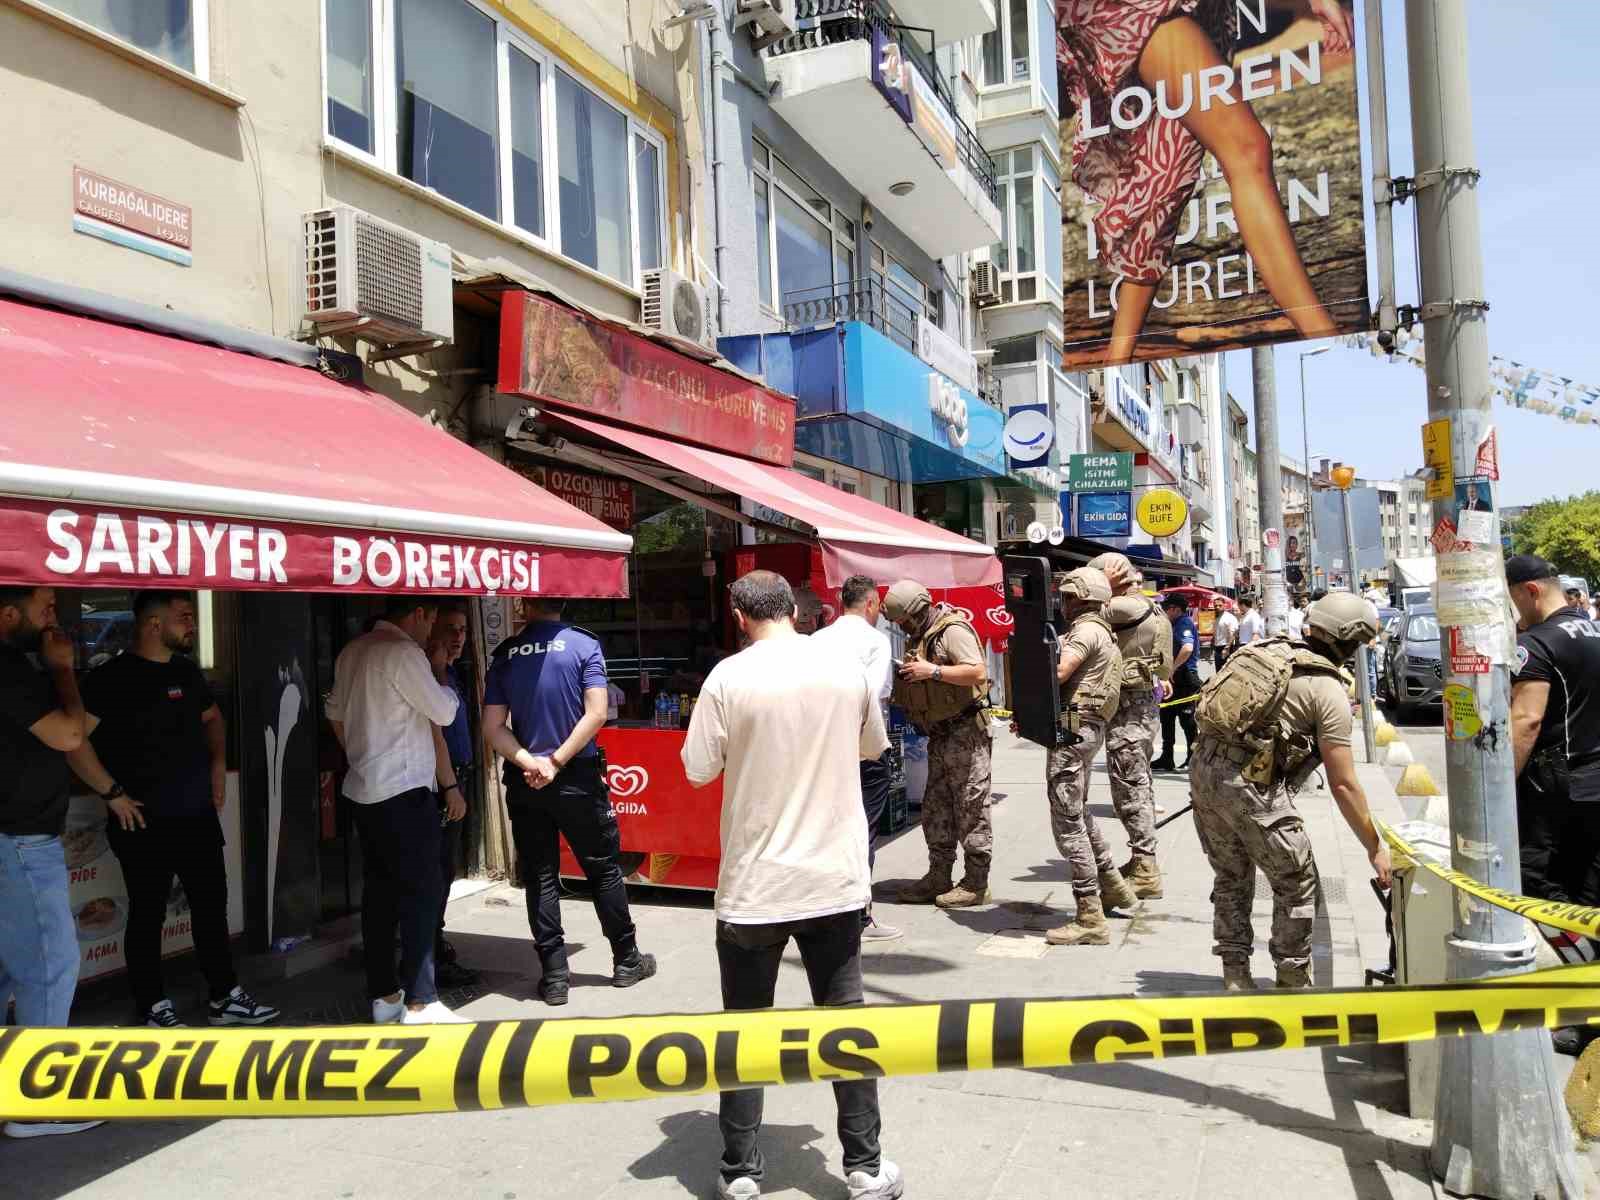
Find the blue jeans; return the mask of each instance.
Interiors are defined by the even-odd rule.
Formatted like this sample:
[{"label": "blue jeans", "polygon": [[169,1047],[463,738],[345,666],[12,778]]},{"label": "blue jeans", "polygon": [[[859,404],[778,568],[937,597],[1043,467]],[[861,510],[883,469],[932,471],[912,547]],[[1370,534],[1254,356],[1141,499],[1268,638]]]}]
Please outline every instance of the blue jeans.
[{"label": "blue jeans", "polygon": [[49,835],[0,835],[0,1009],[8,997],[14,995],[19,1025],[67,1027],[78,974],[80,957],[75,924],[69,903],[68,878],[61,838]]}]

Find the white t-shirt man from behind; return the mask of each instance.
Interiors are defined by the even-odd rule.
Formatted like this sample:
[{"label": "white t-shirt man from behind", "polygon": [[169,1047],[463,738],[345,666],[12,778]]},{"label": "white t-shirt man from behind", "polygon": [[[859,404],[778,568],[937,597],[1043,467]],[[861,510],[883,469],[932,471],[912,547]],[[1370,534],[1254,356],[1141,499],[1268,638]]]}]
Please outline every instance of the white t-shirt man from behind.
[{"label": "white t-shirt man from behind", "polygon": [[1237,645],[1241,648],[1265,636],[1265,622],[1259,610],[1250,599],[1241,598],[1239,602],[1241,611],[1237,640]]},{"label": "white t-shirt man from behind", "polygon": [[[862,912],[870,900],[867,826],[860,789],[858,762],[879,757],[888,746],[880,704],[856,655],[796,633],[794,592],[781,575],[757,570],[738,579],[729,590],[734,616],[750,645],[715,666],[700,693],[681,754],[687,777],[698,788],[723,775],[716,942],[725,1010],[770,1009],[782,955],[791,937],[796,941],[817,1005],[832,1007],[863,1003],[860,960]],[[870,1078],[834,1084],[845,1171],[852,1196],[890,1198],[902,1194],[900,1168],[881,1156],[876,1081]],[[763,1094],[759,1088],[721,1094],[721,1127],[724,1143],[718,1194],[724,1197],[756,1197],[764,1169],[758,1143]]]}]

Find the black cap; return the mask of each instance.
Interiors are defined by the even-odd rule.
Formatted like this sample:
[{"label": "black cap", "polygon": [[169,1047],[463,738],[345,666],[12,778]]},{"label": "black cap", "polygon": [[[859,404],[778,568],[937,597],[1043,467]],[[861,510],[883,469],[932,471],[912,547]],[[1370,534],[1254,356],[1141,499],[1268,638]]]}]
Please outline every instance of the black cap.
[{"label": "black cap", "polygon": [[1189,607],[1189,602],[1187,597],[1182,594],[1168,594],[1163,597],[1162,602],[1163,608],[1174,608],[1187,611]]},{"label": "black cap", "polygon": [[1547,560],[1539,556],[1530,554],[1521,554],[1510,557],[1506,562],[1507,584],[1514,585],[1558,578],[1559,571]]}]

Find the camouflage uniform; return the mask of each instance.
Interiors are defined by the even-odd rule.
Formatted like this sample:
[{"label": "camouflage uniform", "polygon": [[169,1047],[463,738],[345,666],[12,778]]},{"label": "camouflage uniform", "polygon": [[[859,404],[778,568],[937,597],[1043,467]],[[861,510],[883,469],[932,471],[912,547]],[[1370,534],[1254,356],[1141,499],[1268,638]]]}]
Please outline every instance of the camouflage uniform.
[{"label": "camouflage uniform", "polygon": [[1159,708],[1153,692],[1131,693],[1124,691],[1118,710],[1104,731],[1111,794],[1116,813],[1127,831],[1129,848],[1132,853],[1155,856],[1157,848],[1152,774],[1150,764],[1155,738],[1159,728]]},{"label": "camouflage uniform", "polygon": [[1100,873],[1114,869],[1113,857],[1086,802],[1092,765],[1105,737],[1105,726],[1085,719],[1079,730],[1081,741],[1076,745],[1056,747],[1049,751],[1047,759],[1047,780],[1052,831],[1059,851],[1070,866],[1074,896],[1098,895]]},{"label": "camouflage uniform", "polygon": [[987,881],[992,858],[991,789],[991,737],[974,718],[959,720],[951,731],[930,734],[927,784],[922,807],[922,823],[929,852],[930,866],[936,870],[953,871],[958,841],[963,851],[965,876],[981,890]]},{"label": "camouflage uniform", "polygon": [[1267,876],[1274,898],[1270,954],[1279,967],[1308,968],[1310,964],[1317,877],[1310,841],[1301,818],[1281,783],[1265,789],[1243,777],[1244,753],[1209,735],[1201,734],[1191,768],[1190,779],[1195,825],[1203,848],[1214,871],[1214,953],[1220,956],[1249,958],[1253,943],[1251,918],[1257,866]]}]

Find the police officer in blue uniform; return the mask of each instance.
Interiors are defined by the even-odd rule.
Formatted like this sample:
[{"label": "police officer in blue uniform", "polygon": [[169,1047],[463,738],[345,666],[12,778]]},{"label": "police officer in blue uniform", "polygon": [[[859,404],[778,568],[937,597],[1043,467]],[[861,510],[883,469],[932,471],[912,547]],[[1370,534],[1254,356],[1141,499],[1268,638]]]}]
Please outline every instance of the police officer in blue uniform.
[{"label": "police officer in blue uniform", "polygon": [[562,619],[563,601],[543,597],[527,602],[528,619],[522,631],[496,648],[487,678],[482,722],[488,744],[505,759],[504,778],[516,849],[523,866],[530,926],[542,966],[539,995],[548,1005],[566,1004],[569,990],[569,968],[560,915],[559,838],[564,836],[589,880],[599,921],[613,951],[613,987],[631,987],[656,973],[655,957],[639,952],[619,860],[619,836],[596,736],[608,716],[607,666],[596,637]]}]

